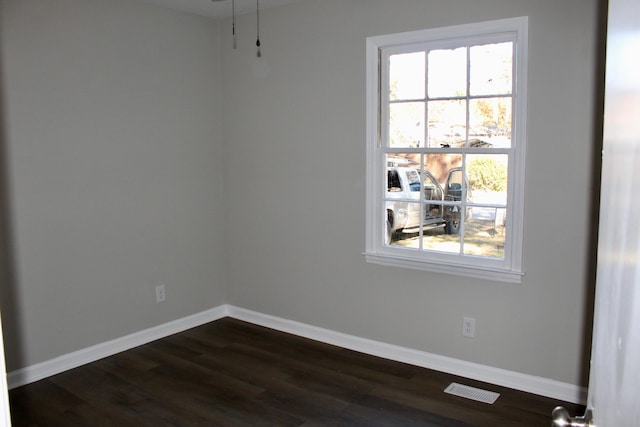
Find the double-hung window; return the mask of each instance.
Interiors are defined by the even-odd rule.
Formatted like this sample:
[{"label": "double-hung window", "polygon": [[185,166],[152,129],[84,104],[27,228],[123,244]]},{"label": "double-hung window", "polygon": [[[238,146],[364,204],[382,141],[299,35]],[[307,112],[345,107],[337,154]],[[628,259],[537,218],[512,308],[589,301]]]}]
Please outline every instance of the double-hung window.
[{"label": "double-hung window", "polygon": [[512,282],[520,282],[523,226],[525,144],[526,136],[526,75],[527,17],[509,19],[367,38],[367,168],[366,259],[375,263]]}]

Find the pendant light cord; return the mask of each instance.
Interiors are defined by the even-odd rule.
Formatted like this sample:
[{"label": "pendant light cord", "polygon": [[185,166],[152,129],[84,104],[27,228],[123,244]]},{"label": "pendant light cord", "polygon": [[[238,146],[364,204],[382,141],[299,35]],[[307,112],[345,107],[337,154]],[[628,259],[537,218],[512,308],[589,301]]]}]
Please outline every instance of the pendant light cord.
[{"label": "pendant light cord", "polygon": [[235,0],[232,0],[232,29],[233,45],[233,49],[237,49],[236,29],[236,23],[235,4]]}]

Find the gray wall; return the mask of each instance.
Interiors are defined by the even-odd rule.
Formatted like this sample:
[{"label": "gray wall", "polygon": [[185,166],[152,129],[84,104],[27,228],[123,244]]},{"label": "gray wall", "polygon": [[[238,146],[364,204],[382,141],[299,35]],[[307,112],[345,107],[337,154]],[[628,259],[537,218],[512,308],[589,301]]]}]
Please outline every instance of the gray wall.
[{"label": "gray wall", "polygon": [[[125,0],[2,0],[5,135],[11,210],[11,279],[3,291],[3,310],[11,312],[5,326],[10,370],[15,369],[225,303],[376,340],[569,383],[583,384],[592,277],[590,217],[594,203],[590,188],[594,142],[593,121],[597,95],[597,0],[308,0],[261,13],[263,59],[255,58],[255,15],[238,18],[239,49],[231,50],[229,21],[223,21],[219,38],[215,22]],[[364,262],[365,40],[367,36],[523,15],[530,16],[529,128],[523,284],[516,285],[376,266]],[[477,337],[471,340],[461,337],[462,316],[477,317]],[[161,281],[167,283],[167,303],[156,305],[152,288]]]},{"label": "gray wall", "polygon": [[[220,305],[226,301],[222,157],[220,129],[219,59],[217,25],[210,20],[126,0],[2,0],[2,35],[5,167],[7,171],[12,226],[11,233],[12,278],[2,286],[8,369],[13,370]],[[161,282],[166,284],[167,302],[156,305],[154,287]]]},{"label": "gray wall", "polygon": [[[242,17],[237,26],[241,42],[236,52],[225,42],[222,49],[226,182],[227,222],[234,235],[227,240],[230,304],[346,333],[460,359],[575,384],[584,384],[584,338],[588,333],[588,309],[592,271],[590,265],[591,166],[594,142],[593,125],[595,99],[597,26],[596,1],[572,0],[395,0],[311,0],[261,14],[263,59],[254,58],[254,16]],[[524,15],[530,16],[529,133],[527,156],[526,207],[523,266],[526,275],[521,286],[372,265],[364,262],[365,40],[368,36]],[[463,315],[477,318],[477,337],[471,341],[460,334]],[[231,33],[227,22],[220,39]]]}]

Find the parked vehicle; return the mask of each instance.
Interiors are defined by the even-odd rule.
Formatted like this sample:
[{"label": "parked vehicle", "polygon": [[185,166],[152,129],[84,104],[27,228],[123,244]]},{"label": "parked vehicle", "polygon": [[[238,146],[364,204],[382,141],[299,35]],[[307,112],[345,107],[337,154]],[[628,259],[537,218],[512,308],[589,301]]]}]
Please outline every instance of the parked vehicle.
[{"label": "parked vehicle", "polygon": [[460,222],[461,218],[459,205],[444,205],[442,201],[461,201],[463,193],[463,175],[462,168],[458,167],[450,169],[444,188],[429,171],[425,170],[421,173],[419,168],[404,165],[398,166],[394,163],[389,163],[387,170],[387,200],[386,204],[387,220],[387,244],[391,241],[393,234],[417,232],[422,224],[423,228],[431,228],[443,226],[445,234],[458,234],[460,230]]}]

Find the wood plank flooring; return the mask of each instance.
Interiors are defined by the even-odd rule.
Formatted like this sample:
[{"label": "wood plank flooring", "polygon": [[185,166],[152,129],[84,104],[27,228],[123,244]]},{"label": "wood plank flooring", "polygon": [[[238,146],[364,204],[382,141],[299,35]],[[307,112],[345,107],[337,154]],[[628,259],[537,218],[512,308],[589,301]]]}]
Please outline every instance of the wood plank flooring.
[{"label": "wood plank flooring", "polygon": [[[225,318],[130,350],[10,391],[12,422],[15,427],[76,426],[307,426],[435,426],[458,427],[481,426],[549,426],[552,408],[562,403],[572,414],[582,414],[583,407],[370,356],[276,331],[229,318]],[[442,391],[453,381],[502,393],[497,402],[491,405],[446,394]]]}]

